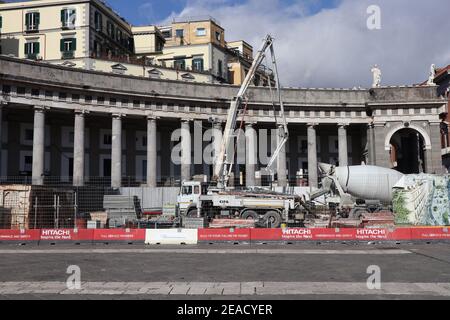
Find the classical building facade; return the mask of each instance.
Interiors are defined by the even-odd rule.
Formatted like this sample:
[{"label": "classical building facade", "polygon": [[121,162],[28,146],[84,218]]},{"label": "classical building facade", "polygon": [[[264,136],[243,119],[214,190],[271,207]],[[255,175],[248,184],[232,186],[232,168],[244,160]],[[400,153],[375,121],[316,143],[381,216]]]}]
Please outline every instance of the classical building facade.
[{"label": "classical building facade", "polygon": [[[53,176],[63,183],[81,185],[94,182],[97,177],[104,177],[114,187],[120,187],[125,179],[137,185],[171,185],[175,182],[197,175],[211,176],[211,165],[199,162],[194,151],[203,133],[213,127],[222,129],[230,103],[240,88],[230,85],[192,83],[130,76],[78,69],[0,56],[1,134],[1,177],[31,177],[34,184],[44,184]],[[384,87],[372,89],[314,89],[284,88],[283,93],[291,139],[282,153],[276,169],[276,182],[281,186],[307,184],[317,188],[319,181],[318,162],[324,162],[345,165],[358,165],[364,163],[397,169],[405,173],[443,173],[440,115],[447,113],[447,101],[437,93],[436,87],[428,86]],[[272,109],[269,88],[252,87],[249,92],[251,99],[245,119],[246,155],[259,154],[257,163],[244,162],[234,170],[237,185],[263,185],[268,182],[260,175],[264,154],[269,157],[273,143],[266,142],[276,139],[277,119],[278,111]],[[181,146],[184,161],[177,163],[172,162],[172,153],[176,145]],[[181,128],[181,141],[172,141],[172,132]],[[204,140],[202,149],[210,142]],[[267,134],[273,138],[264,139]]]}]

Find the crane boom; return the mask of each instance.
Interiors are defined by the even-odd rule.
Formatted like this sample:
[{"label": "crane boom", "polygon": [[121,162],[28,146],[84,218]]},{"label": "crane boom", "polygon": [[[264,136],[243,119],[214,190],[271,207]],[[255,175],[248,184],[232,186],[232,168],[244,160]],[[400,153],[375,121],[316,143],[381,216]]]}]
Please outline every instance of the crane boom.
[{"label": "crane boom", "polygon": [[284,115],[284,108],[281,97],[281,93],[275,55],[273,47],[273,38],[269,35],[267,35],[261,48],[258,52],[246,77],[237,95],[232,101],[228,115],[221,146],[219,155],[217,156],[214,168],[213,182],[217,183],[217,188],[226,188],[230,177],[231,171],[234,161],[235,154],[234,150],[234,134],[236,127],[238,113],[243,103],[245,95],[249,87],[255,76],[258,69],[266,57],[266,52],[269,47],[272,57],[272,62],[274,66],[274,71],[276,75],[276,82],[278,93],[278,97],[283,118],[283,127],[284,131],[283,135],[283,139],[280,145],[277,149],[268,166],[269,170],[284,145],[287,141],[289,136],[286,121]]}]

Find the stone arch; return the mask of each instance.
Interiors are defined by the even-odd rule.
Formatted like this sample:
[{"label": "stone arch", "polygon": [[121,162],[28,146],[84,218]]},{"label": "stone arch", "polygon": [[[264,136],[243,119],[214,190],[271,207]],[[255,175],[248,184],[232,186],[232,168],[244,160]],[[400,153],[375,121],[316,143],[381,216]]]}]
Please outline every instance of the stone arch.
[{"label": "stone arch", "polygon": [[421,134],[421,135],[424,140],[425,144],[424,149],[427,150],[431,150],[432,148],[431,139],[427,131],[423,128],[414,124],[409,124],[411,125],[407,126],[403,125],[398,125],[391,129],[386,136],[385,141],[385,151],[390,151],[391,149],[391,141],[394,135],[399,131],[403,129],[411,129],[416,131]]}]

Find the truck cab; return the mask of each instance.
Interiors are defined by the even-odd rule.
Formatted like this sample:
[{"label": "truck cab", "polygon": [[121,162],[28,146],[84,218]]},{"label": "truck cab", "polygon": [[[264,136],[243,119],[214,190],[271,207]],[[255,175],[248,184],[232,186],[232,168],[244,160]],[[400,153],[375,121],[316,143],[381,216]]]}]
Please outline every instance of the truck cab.
[{"label": "truck cab", "polygon": [[197,206],[199,202],[201,196],[207,194],[207,185],[201,182],[195,181],[184,181],[181,186],[179,194],[177,198],[178,208],[179,215],[190,216],[194,210],[196,214]]}]

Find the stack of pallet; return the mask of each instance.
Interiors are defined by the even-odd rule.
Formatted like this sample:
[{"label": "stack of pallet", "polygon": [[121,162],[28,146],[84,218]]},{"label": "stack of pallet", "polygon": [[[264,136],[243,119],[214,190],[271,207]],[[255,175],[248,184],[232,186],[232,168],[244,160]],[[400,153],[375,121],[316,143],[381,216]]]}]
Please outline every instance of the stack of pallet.
[{"label": "stack of pallet", "polygon": [[362,221],[364,227],[393,227],[395,224],[395,217],[393,213],[389,211],[379,211],[381,212],[363,214]]},{"label": "stack of pallet", "polygon": [[137,217],[134,197],[118,195],[104,195],[104,208],[107,212],[109,223],[109,228],[116,228],[126,226],[127,222],[131,222],[136,221],[138,217]]},{"label": "stack of pallet", "polygon": [[255,228],[255,220],[251,220],[227,219],[216,219],[212,220],[209,226],[211,228],[219,229],[224,228]]}]

